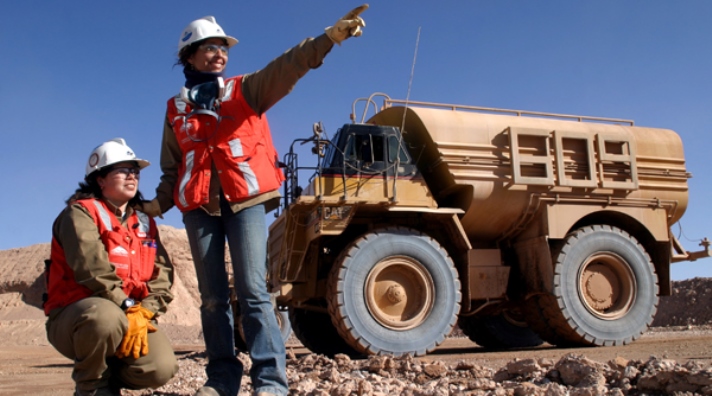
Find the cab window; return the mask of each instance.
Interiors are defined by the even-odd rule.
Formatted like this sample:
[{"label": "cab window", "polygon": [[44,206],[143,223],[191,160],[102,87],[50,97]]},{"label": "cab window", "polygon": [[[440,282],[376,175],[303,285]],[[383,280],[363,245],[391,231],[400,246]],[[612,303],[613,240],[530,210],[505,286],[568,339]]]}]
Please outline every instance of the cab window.
[{"label": "cab window", "polygon": [[396,156],[399,156],[399,161],[402,163],[408,163],[409,159],[407,154],[398,140],[399,139],[395,136],[392,135],[388,137],[388,158],[390,163],[396,162]]}]

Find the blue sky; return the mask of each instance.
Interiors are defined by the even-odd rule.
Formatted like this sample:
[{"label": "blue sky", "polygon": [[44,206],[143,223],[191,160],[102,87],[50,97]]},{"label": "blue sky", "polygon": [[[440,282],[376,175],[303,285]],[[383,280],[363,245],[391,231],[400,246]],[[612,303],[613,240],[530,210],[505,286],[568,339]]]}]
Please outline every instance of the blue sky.
[{"label": "blue sky", "polygon": [[[698,250],[697,242],[704,236],[712,237],[712,178],[707,141],[712,123],[712,1],[601,0],[591,1],[411,1],[371,1],[363,36],[335,47],[322,67],[307,74],[292,93],[267,113],[278,149],[283,155],[294,138],[310,136],[313,122],[322,121],[330,135],[348,120],[353,100],[379,91],[403,100],[407,96],[418,30],[420,37],[409,99],[582,115],[632,119],[639,125],[677,130],[685,145],[688,171],[692,173],[689,206],[680,224],[672,227],[688,250]],[[139,156],[154,163],[142,173],[141,190],[150,199],[160,177],[159,150],[166,100],[178,91],[184,80],[181,67],[174,67],[178,35],[190,20],[213,14],[226,32],[241,41],[231,52],[226,74],[235,75],[255,71],[306,37],[318,35],[341,16],[360,3],[329,0],[289,1],[111,1],[42,1],[26,0],[4,3],[0,28],[0,121],[4,146],[0,161],[4,181],[0,201],[0,251],[50,241],[51,224],[83,176],[86,158],[95,145],[115,137],[123,137]],[[712,275],[712,259],[673,265],[673,279]],[[174,208],[160,222],[183,229],[180,213]]]}]

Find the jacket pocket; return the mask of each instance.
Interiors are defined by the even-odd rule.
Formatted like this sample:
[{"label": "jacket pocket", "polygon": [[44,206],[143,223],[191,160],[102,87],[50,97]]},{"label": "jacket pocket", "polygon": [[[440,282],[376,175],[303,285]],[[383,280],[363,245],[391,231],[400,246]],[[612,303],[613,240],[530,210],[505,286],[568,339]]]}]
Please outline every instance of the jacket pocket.
[{"label": "jacket pocket", "polygon": [[153,273],[157,251],[157,243],[155,239],[146,239],[141,242],[141,263],[140,280],[146,282],[151,280]]}]

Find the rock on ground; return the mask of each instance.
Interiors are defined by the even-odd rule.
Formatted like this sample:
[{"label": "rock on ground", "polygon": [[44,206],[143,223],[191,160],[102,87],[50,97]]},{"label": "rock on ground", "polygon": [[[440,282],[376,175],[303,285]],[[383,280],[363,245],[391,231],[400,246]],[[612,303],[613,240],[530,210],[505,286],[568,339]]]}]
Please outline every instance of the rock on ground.
[{"label": "rock on ground", "polygon": [[[393,358],[384,356],[373,356],[363,360],[351,360],[347,355],[336,355],[333,360],[317,354],[308,354],[298,358],[289,355],[287,371],[291,395],[328,396],[366,395],[371,396],[402,395],[422,396],[433,395],[572,396],[637,395],[712,395],[712,370],[708,367],[690,362],[682,365],[670,360],[652,357],[647,360],[628,360],[620,357],[608,362],[596,362],[581,355],[569,354],[555,362],[550,359],[516,359],[497,370],[462,361],[455,364],[446,364],[437,360],[428,362],[412,357]],[[181,358],[179,374],[166,385],[156,390],[123,391],[123,395],[190,395],[205,382],[204,366],[206,362],[204,353],[194,353]],[[249,376],[243,376],[240,396],[249,396],[252,391]],[[246,370],[250,367],[249,357],[240,354]]]}]

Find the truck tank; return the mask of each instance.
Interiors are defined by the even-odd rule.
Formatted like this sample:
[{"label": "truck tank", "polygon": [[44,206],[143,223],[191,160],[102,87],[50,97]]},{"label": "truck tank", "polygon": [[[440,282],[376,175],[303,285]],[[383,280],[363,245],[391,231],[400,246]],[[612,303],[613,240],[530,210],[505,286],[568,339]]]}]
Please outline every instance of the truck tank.
[{"label": "truck tank", "polygon": [[[632,121],[445,105],[431,108],[422,106],[416,107],[389,107],[374,115],[367,123],[402,127],[404,139],[413,153],[432,193],[440,206],[459,207],[466,212],[460,220],[469,240],[487,244],[513,233],[540,199],[578,200],[597,205],[633,205],[666,207],[669,225],[675,223],[684,213],[689,198],[682,140],[673,130],[634,126]],[[500,114],[488,114],[489,109]]]}]

